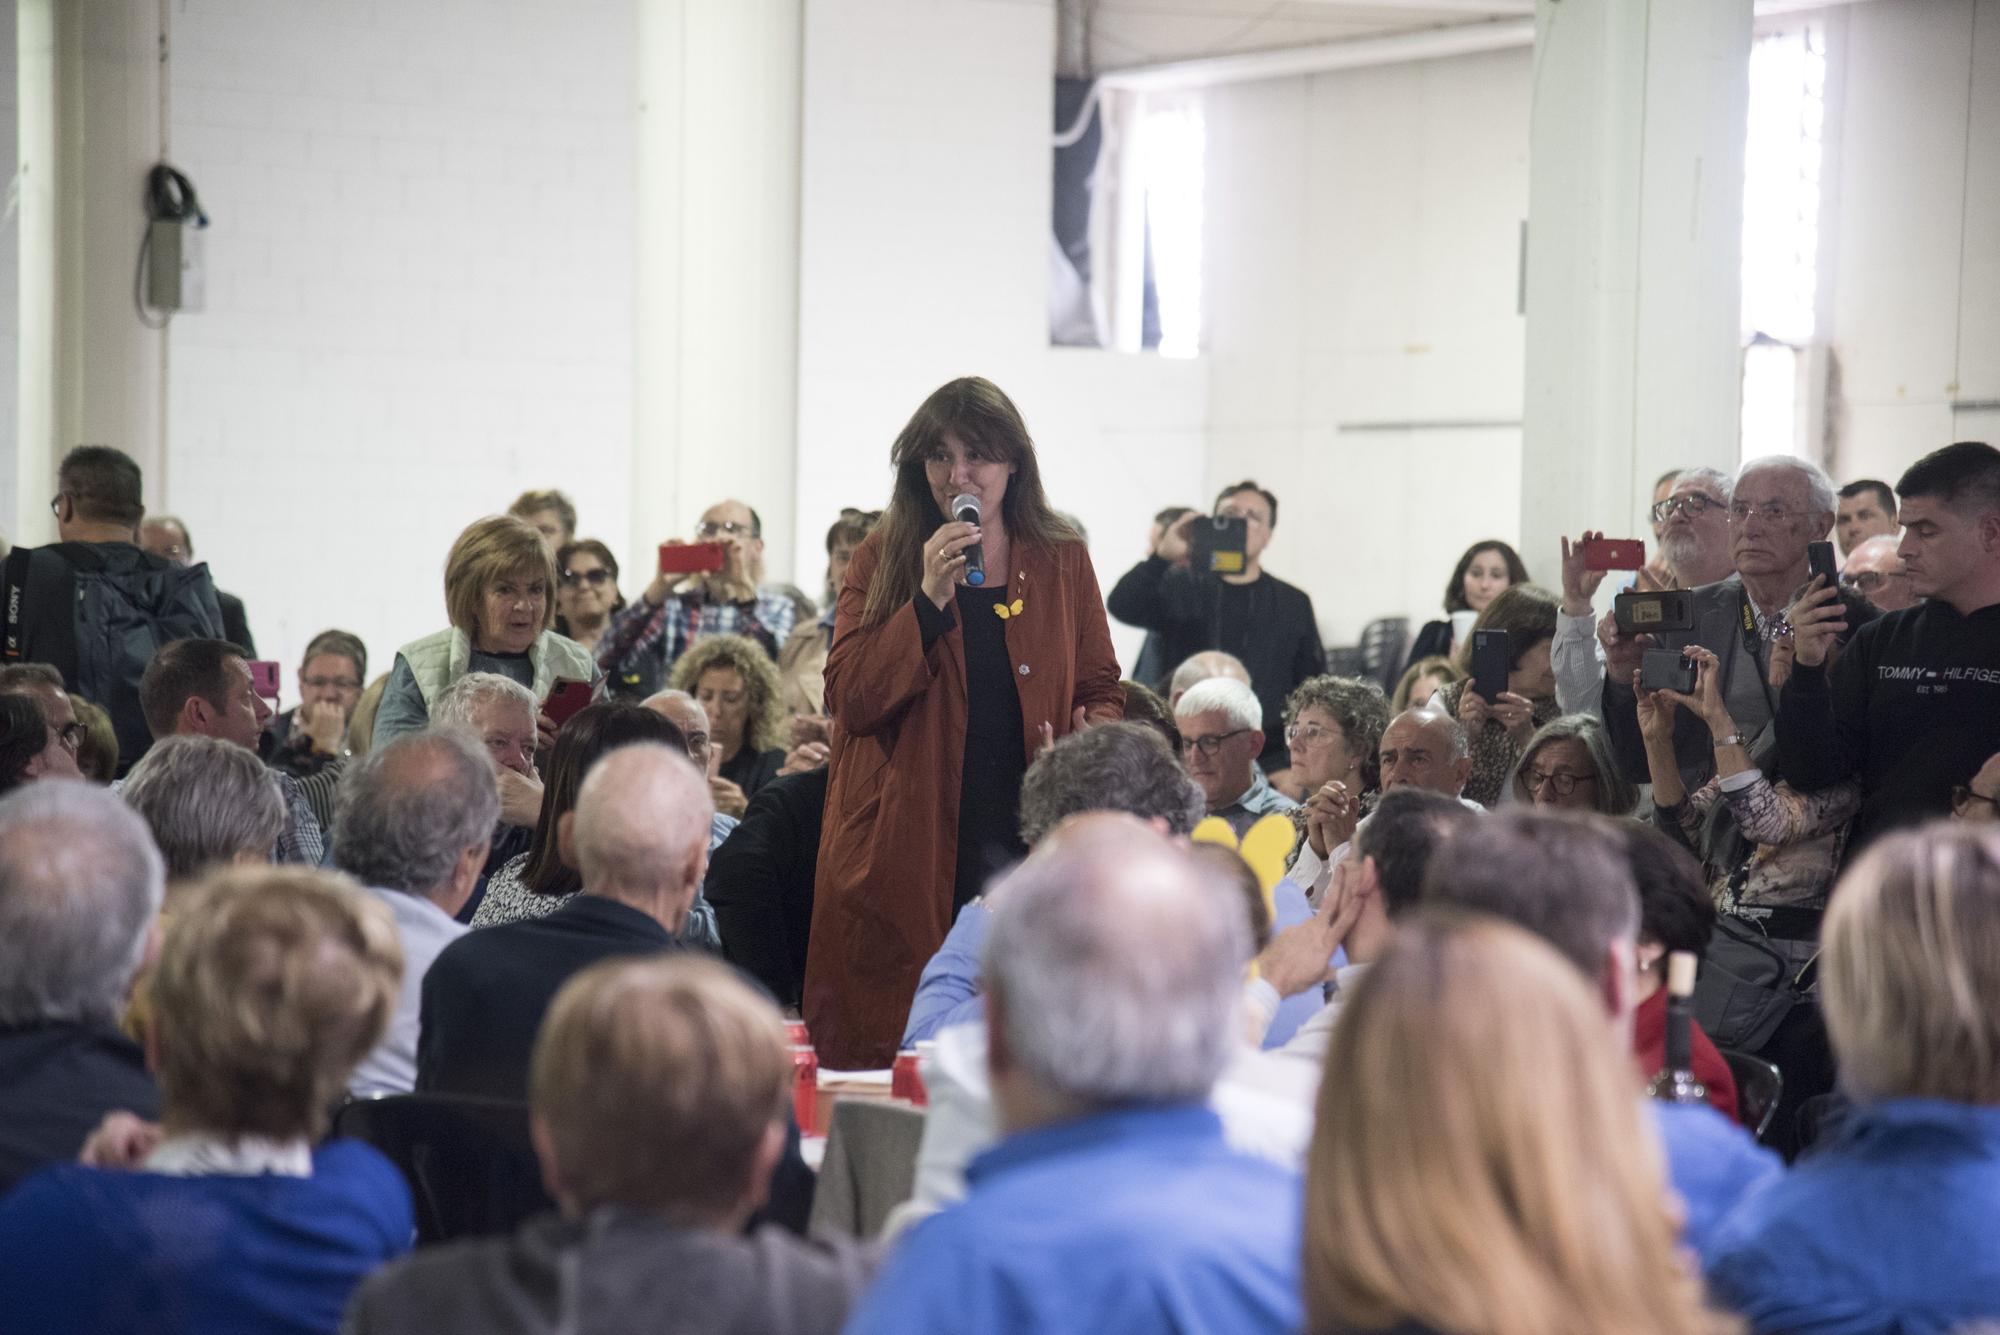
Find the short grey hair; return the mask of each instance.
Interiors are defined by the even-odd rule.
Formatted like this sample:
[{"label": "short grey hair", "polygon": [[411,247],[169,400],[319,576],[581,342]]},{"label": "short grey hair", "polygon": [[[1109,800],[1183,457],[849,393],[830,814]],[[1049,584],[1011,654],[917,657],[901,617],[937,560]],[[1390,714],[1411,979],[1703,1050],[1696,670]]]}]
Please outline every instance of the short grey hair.
[{"label": "short grey hair", "polygon": [[1201,682],[1232,673],[1240,674],[1240,681],[1250,682],[1249,670],[1236,656],[1220,650],[1208,650],[1191,655],[1176,667],[1169,684],[1169,696],[1186,691]]},{"label": "short grey hair", "polygon": [[1062,739],[1030,765],[1022,782],[1019,811],[1021,837],[1032,846],[1070,815],[1091,810],[1124,811],[1142,819],[1161,818],[1174,835],[1188,835],[1207,812],[1206,796],[1169,749],[1159,731],[1145,724],[1119,722],[1095,726]]},{"label": "short grey hair", "polygon": [[1235,1046],[1236,1006],[1252,938],[1241,895],[1161,836],[1131,821],[1065,836],[1044,845],[998,884],[981,964],[1012,1058],[1049,1091],[1096,1107],[1205,1099]]},{"label": "short grey hair", "polygon": [[268,861],[272,849],[287,827],[288,811],[278,779],[251,750],[210,736],[173,735],[156,741],[126,777],[119,794],[147,823],[173,880],[187,879],[248,852]]},{"label": "short grey hair", "polygon": [[1263,722],[1263,710],[1258,698],[1249,686],[1231,678],[1216,677],[1204,680],[1189,688],[1175,707],[1176,720],[1185,720],[1195,715],[1212,712],[1222,712],[1235,727],[1243,729],[1261,729]]},{"label": "short grey hair", "polygon": [[1808,487],[1810,500],[1816,512],[1837,513],[1837,488],[1825,470],[1816,463],[1795,456],[1774,454],[1761,456],[1744,462],[1737,471],[1735,484],[1740,485],[1744,478],[1755,472],[1764,471],[1788,471],[1803,477]]},{"label": "short grey hair", "polygon": [[429,708],[430,723],[443,727],[473,727],[478,716],[489,703],[504,700],[526,708],[532,718],[538,711],[538,703],[532,691],[510,678],[491,672],[464,673],[440,692]]},{"label": "short grey hair", "polygon": [[1684,470],[1676,476],[1672,490],[1678,491],[1682,485],[1698,484],[1718,492],[1725,505],[1733,498],[1735,479],[1728,474],[1711,467],[1699,466]]},{"label": "short grey hair", "polygon": [[118,1015],[161,903],[166,872],[143,820],[110,791],[79,781],[50,780],[33,784],[0,799],[0,1026],[22,1026],[39,1022],[112,1023]]},{"label": "short grey hair", "polygon": [[426,893],[444,882],[465,850],[490,840],[501,811],[489,756],[462,727],[433,727],[399,737],[351,762],[337,789],[334,833],[335,865],[368,886],[416,894]]},{"label": "short grey hair", "polygon": [[1569,714],[1553,719],[1534,734],[1524,749],[1508,780],[1508,788],[1517,800],[1532,803],[1534,795],[1527,785],[1524,770],[1532,758],[1547,745],[1561,741],[1575,741],[1583,747],[1596,777],[1594,810],[1606,816],[1626,816],[1632,813],[1638,803],[1638,791],[1617,761],[1605,725],[1598,716],[1586,714]]},{"label": "short grey hair", "polygon": [[[1408,716],[1425,728],[1441,729],[1446,739],[1449,758],[1456,760],[1467,758],[1470,753],[1470,740],[1465,728],[1453,714],[1433,702],[1406,710],[1399,718]],[[1470,680],[1456,684],[1463,690],[1471,690]],[[1397,719],[1392,719],[1389,726],[1393,726]]]}]

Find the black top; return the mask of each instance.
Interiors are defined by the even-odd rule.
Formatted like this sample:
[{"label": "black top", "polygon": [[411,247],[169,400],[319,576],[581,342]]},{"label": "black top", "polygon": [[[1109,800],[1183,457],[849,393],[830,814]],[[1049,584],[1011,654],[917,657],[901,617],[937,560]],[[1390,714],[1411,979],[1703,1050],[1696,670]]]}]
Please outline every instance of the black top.
[{"label": "black top", "polygon": [[778,778],[765,785],[750,801],[741,821],[711,857],[704,892],[715,913],[726,959],[758,978],[782,1004],[797,1005],[801,996],[813,903],[817,856],[829,778],[827,766]]},{"label": "black top", "polygon": [[953,911],[981,893],[990,877],[1026,854],[1026,846],[1019,837],[1018,806],[1026,765],[1023,719],[1013,665],[1005,639],[1005,622],[993,609],[1008,600],[1008,586],[995,587],[959,587],[956,601],[963,632],[966,667],[967,715],[956,850]]},{"label": "black top", "polygon": [[125,1109],[149,1121],[159,1118],[159,1098],[139,1047],[111,1028],[64,1023],[0,1029],[0,1195],[8,1191],[23,1177],[51,1163],[74,1161],[85,1140],[107,1112]]},{"label": "black top", "polygon": [[746,742],[733,757],[722,762],[718,769],[719,776],[737,784],[747,797],[753,797],[776,776],[785,759],[785,752],[779,748],[758,752]]},{"label": "black top", "polygon": [[1265,747],[1259,759],[1266,769],[1284,769],[1290,761],[1283,733],[1284,700],[1301,681],[1325,671],[1325,656],[1310,598],[1305,592],[1266,573],[1247,584],[1231,584],[1212,576],[1201,576],[1154,555],[1141,562],[1118,581],[1106,601],[1109,613],[1123,622],[1160,634],[1162,660],[1168,673],[1195,652],[1220,649],[1243,661],[1264,712]]},{"label": "black top", "polygon": [[247,612],[241,599],[232,594],[217,590],[216,597],[222,615],[223,638],[245,650],[250,659],[256,659],[256,646],[247,621]]},{"label": "black top", "polygon": [[1401,671],[1406,672],[1417,662],[1428,657],[1444,657],[1450,655],[1453,640],[1452,623],[1448,620],[1436,620],[1427,623],[1419,630],[1412,643]]}]

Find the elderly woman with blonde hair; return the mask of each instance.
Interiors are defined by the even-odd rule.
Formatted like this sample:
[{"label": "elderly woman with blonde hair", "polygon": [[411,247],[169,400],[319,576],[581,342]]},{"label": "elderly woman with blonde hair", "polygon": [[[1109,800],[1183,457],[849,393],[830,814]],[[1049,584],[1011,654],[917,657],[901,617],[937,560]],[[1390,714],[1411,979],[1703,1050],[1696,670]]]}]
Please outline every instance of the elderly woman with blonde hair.
[{"label": "elderly woman with blonde hair", "polygon": [[2000,1048],[2000,833],[1989,827],[1939,824],[1882,838],[1839,879],[1826,912],[1820,973],[1825,1017],[1843,1088],[1855,1105],[1831,1138],[1790,1176],[1748,1200],[1718,1233],[1710,1283],[1761,1332],[1992,1330],[2000,1312]]},{"label": "elderly woman with blonde hair", "polygon": [[[449,627],[399,648],[375,716],[373,739],[377,744],[427,725],[432,704],[447,686],[469,672],[492,672],[518,682],[545,703],[558,682],[568,681],[595,696],[604,680],[588,650],[554,631],[556,571],[553,553],[534,526],[514,516],[488,516],[469,525],[455,541],[446,559],[444,588]],[[537,724],[543,746],[552,745],[556,726],[544,713]]]},{"label": "elderly woman with blonde hair", "polygon": [[410,1197],[398,1171],[375,1150],[351,1141],[323,1141],[330,1111],[355,1067],[381,1037],[396,1003],[404,959],[389,910],[340,877],[299,868],[223,872],[196,888],[168,928],[154,979],[156,1000],[145,1045],[160,1088],[162,1120],[158,1126],[113,1112],[83,1150],[84,1163],[46,1168],[0,1202],[0,1284],[11,1329],[60,1332],[336,1331],[351,1291],[364,1275],[409,1248],[414,1225]]},{"label": "elderly woman with blonde hair", "polygon": [[[1677,1251],[1662,1151],[1644,1116],[1638,1080],[1598,997],[1571,963],[1522,929],[1498,921],[1471,918],[1409,922],[1348,999],[1328,1052],[1306,1178],[1304,1289],[1308,1331],[1410,1335],[1689,1335],[1730,1330],[1728,1321],[1705,1310],[1699,1282]],[[1561,1072],[1561,1096],[1551,1096],[1550,1072]]]}]

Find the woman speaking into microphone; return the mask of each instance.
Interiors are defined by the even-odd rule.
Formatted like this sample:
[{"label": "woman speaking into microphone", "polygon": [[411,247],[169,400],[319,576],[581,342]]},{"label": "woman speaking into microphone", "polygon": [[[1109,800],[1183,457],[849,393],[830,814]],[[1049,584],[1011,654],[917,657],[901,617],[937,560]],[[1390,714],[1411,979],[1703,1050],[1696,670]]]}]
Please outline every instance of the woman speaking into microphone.
[{"label": "woman speaking into microphone", "polygon": [[987,379],[962,377],[941,387],[920,406],[892,445],[893,495],[876,529],[857,549],[838,595],[835,631],[825,670],[825,700],[832,721],[830,768],[802,1009],[822,1066],[834,1069],[880,1068],[892,1062],[921,970],[943,940],[959,907],[980,893],[988,876],[1022,853],[1016,818],[1021,781],[1029,760],[1046,741],[1122,714],[1119,673],[1094,572],[1083,542],[1046,501],[1032,441],[1015,405]]}]

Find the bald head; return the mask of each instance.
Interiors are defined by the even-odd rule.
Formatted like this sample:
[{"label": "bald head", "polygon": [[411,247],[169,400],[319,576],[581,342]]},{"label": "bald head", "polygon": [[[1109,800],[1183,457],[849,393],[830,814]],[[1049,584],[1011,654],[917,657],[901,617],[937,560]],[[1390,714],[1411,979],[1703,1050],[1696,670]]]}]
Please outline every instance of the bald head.
[{"label": "bald head", "polygon": [[1855,547],[1842,572],[1842,578],[1884,612],[1901,610],[1914,604],[1917,600],[1898,550],[1900,540],[1896,535],[1886,534],[1868,538]]},{"label": "bald head", "polygon": [[1252,684],[1250,674],[1240,659],[1223,651],[1205,651],[1190,656],[1177,667],[1170,680],[1169,707],[1177,706],[1181,697],[1192,687],[1204,681],[1217,678],[1228,678],[1248,685]]},{"label": "bald head", "polygon": [[668,689],[657,692],[642,702],[643,707],[659,714],[680,729],[687,741],[689,759],[704,772],[708,769],[710,745],[710,722],[703,706],[690,694],[682,690]]},{"label": "bald head", "polygon": [[706,779],[686,757],[660,744],[645,743],[616,748],[590,769],[580,789],[575,809],[562,817],[559,836],[580,873],[585,890],[647,912],[671,931],[679,931],[705,873],[713,808]]},{"label": "bald head", "polygon": [[1379,741],[1382,791],[1403,787],[1413,787],[1453,797],[1460,795],[1471,768],[1467,738],[1459,723],[1444,711],[1425,707],[1407,710],[1393,719]]}]

